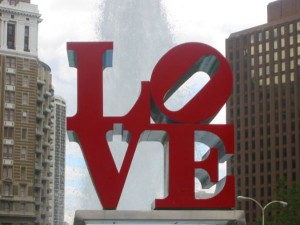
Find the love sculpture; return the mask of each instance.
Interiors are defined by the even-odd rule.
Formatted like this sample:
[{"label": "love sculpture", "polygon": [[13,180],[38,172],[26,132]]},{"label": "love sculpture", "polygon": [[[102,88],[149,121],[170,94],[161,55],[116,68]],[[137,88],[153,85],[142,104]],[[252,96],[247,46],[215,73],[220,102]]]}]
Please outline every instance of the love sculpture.
[{"label": "love sculpture", "polygon": [[[165,182],[168,192],[164,199],[155,199],[154,209],[210,209],[233,208],[235,204],[234,177],[228,175],[219,182],[218,171],[219,162],[227,161],[234,152],[234,130],[232,125],[211,125],[210,122],[230,97],[233,79],[231,70],[227,61],[220,53],[210,46],[200,43],[185,43],[173,48],[160,59],[153,70],[151,80],[141,84],[141,93],[136,103],[126,116],[118,117],[104,117],[103,112],[103,69],[112,66],[112,42],[72,42],[67,45],[70,66],[77,68],[78,97],[77,115],[67,118],[67,128],[70,140],[75,140],[80,144],[93,182],[100,201],[104,209],[116,209],[136,150],[137,144],[142,141],[160,141],[164,147],[165,153],[166,171],[161,171],[168,175]],[[183,107],[175,112],[167,109],[164,103],[182,84],[200,70],[210,75],[210,81]],[[116,166],[108,144],[114,134],[120,134],[129,145],[122,165],[119,172]],[[203,186],[216,184],[217,188],[216,194],[212,197],[207,199],[195,199],[195,176],[199,178]],[[209,155],[201,161],[194,161],[195,142],[201,142],[210,147]]]}]

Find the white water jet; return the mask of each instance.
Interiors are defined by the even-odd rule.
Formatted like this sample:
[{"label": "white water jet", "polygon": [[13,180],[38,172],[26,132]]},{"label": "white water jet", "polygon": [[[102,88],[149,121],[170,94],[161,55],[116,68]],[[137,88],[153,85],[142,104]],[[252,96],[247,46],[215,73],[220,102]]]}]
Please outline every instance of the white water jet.
[{"label": "white water jet", "polygon": [[[142,1],[144,0],[102,0],[100,9],[101,10],[98,27],[99,41],[111,41],[114,43],[113,54],[113,63],[112,68],[105,69],[104,74],[104,112],[105,116],[118,116],[125,115],[133,106],[139,96],[142,81],[149,81],[151,76],[152,71],[159,59],[170,49],[176,45],[173,40],[172,29],[168,22],[162,1],[158,0]],[[164,197],[164,172],[163,148],[160,143],[140,143],[137,148],[122,194],[118,207],[118,209],[133,210],[150,210],[151,206],[155,199]],[[119,156],[125,153],[117,154],[119,146],[115,143],[110,143],[112,147],[113,155],[116,155],[116,163],[123,163]],[[84,200],[86,201],[96,194],[93,188],[87,185],[86,192],[91,194]],[[185,87],[183,95],[188,94],[191,87]],[[182,99],[179,99],[171,104],[175,105],[179,103]]]},{"label": "white water jet", "polygon": [[[104,72],[104,116],[120,116],[126,114],[133,106],[139,96],[142,81],[149,81],[154,67],[160,58],[174,45],[170,27],[168,23],[162,3],[158,0],[145,1],[135,0],[103,0],[100,7],[101,11],[99,22],[99,41],[112,41],[114,45],[113,50],[113,63],[112,68],[107,68]],[[164,177],[163,170],[163,148],[160,143],[140,143],[137,148],[122,194],[118,207],[118,209],[135,210],[150,210],[154,199],[163,197],[163,181]],[[122,162],[119,156],[115,152],[121,149],[119,144],[114,143],[110,143],[114,155],[117,155],[115,162],[119,163],[118,168]],[[119,155],[124,154],[124,147],[123,150]],[[95,191],[90,189],[89,194]]]},{"label": "white water jet", "polygon": [[114,45],[113,56],[113,67],[106,72],[104,82],[105,104],[104,111],[105,115],[121,115],[127,113],[133,106],[140,93],[141,81],[149,81],[153,69],[160,57],[167,52],[170,48],[174,46],[170,26],[167,21],[165,11],[160,0],[143,1],[137,0],[104,0],[101,5],[101,15],[98,33],[101,41],[113,41]]}]

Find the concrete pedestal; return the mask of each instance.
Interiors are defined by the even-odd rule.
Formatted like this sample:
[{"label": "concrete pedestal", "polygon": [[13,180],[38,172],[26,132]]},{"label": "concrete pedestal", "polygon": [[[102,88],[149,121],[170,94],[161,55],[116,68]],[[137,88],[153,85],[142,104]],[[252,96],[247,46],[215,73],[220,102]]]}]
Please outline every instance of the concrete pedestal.
[{"label": "concrete pedestal", "polygon": [[105,224],[109,225],[116,224],[127,224],[125,225],[134,224],[136,225],[141,224],[153,224],[157,225],[161,224],[165,225],[174,224],[190,224],[205,225],[209,224],[222,225],[246,225],[245,216],[244,211],[240,210],[163,210],[141,211],[128,211],[106,210],[80,210],[75,212],[74,225],[99,224]]}]

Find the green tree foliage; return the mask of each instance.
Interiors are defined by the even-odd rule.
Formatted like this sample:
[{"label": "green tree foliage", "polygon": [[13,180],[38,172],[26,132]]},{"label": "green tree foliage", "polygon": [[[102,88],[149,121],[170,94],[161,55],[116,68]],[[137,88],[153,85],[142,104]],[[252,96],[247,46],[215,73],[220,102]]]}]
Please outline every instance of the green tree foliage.
[{"label": "green tree foliage", "polygon": [[266,224],[279,225],[299,225],[300,221],[300,183],[295,183],[290,187],[286,187],[286,183],[285,179],[281,178],[279,178],[277,182],[276,190],[276,199],[279,200],[284,201],[288,203],[288,206],[283,208],[279,203],[279,205],[275,204],[271,208],[273,217],[268,218],[268,219]]}]

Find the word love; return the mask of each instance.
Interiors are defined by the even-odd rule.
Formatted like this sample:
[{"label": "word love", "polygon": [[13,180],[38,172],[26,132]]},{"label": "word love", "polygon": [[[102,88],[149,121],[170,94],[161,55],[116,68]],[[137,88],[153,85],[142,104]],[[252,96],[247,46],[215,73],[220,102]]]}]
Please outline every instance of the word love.
[{"label": "word love", "polygon": [[[112,58],[113,42],[82,42],[76,43],[70,42],[67,46],[70,66],[77,67],[78,99],[78,109],[76,115],[67,119],[67,128],[70,139],[75,140],[80,144],[97,193],[104,209],[116,209],[126,180],[137,145],[141,141],[160,141],[164,147],[165,155],[166,178],[165,183],[167,191],[165,199],[155,199],[154,205],[155,209],[189,209],[212,208],[234,208],[234,176],[227,176],[219,182],[218,173],[218,164],[227,160],[234,152],[233,125],[210,125],[209,123],[224,105],[231,94],[232,86],[232,73],[226,60],[218,51],[207,45],[199,43],[186,43],[173,48],[160,59],[153,70],[150,82],[141,82],[141,93],[136,103],[126,116],[118,117],[104,117],[103,112],[103,69],[112,66]],[[191,76],[200,71],[207,73],[210,77],[210,81],[187,103],[180,109],[176,111],[169,110],[164,104]],[[120,170],[118,170],[109,147],[108,142],[115,133],[121,134],[123,138],[129,145]],[[199,199],[195,197],[195,176],[199,179],[203,186],[208,186],[216,184],[216,194],[208,199]],[[200,161],[195,161],[195,142],[202,142],[210,148],[208,156]],[[151,123],[150,116],[155,123]]]}]

